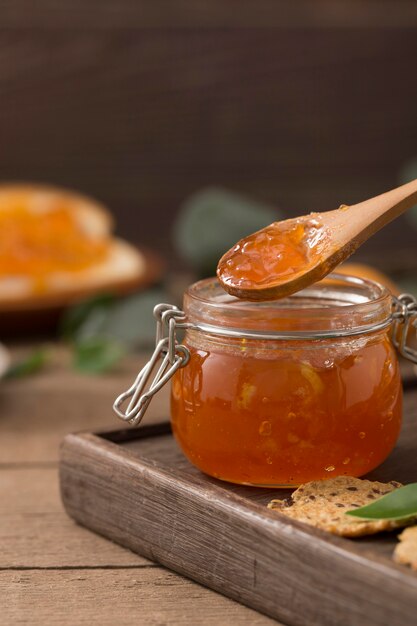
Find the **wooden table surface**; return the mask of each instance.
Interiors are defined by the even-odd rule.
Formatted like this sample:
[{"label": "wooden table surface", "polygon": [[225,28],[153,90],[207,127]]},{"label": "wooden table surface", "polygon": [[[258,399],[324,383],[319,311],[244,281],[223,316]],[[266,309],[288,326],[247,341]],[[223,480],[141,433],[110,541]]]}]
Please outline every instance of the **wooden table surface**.
[{"label": "wooden table surface", "polygon": [[[144,360],[144,356],[130,359],[116,374],[97,377],[76,375],[66,364],[55,365],[44,372],[23,379],[0,381],[0,598],[1,624],[79,625],[140,625],[203,624],[220,626],[232,624],[261,626],[277,622],[163,568],[75,524],[65,513],[61,504],[58,486],[58,472],[59,444],[66,433],[84,430],[96,431],[117,429],[120,425],[111,408],[115,396],[129,384]],[[146,417],[146,423],[162,421],[168,416],[168,396],[166,390],[155,397]]]},{"label": "wooden table surface", "polygon": [[[118,373],[99,377],[78,376],[63,365],[21,380],[2,381],[0,385],[0,600],[2,624],[79,625],[140,625],[203,624],[220,626],[235,623],[257,625],[276,624],[273,620],[169,571],[78,526],[66,515],[60,501],[57,472],[60,442],[66,433],[82,430],[99,430],[114,429],[120,426],[111,409],[114,396],[127,385],[140,365],[140,358],[126,364]],[[162,420],[168,415],[167,392],[156,397],[146,418],[147,422]]]}]

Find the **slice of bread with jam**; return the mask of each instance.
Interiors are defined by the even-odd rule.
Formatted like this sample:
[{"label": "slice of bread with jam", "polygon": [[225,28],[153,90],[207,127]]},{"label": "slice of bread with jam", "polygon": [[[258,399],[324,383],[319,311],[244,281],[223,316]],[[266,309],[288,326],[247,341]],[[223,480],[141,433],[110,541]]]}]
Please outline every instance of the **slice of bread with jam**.
[{"label": "slice of bread with jam", "polygon": [[48,186],[32,184],[2,184],[0,188],[0,311],[25,311],[56,307],[62,307],[100,292],[113,293],[126,293],[153,280],[155,267],[150,271],[149,257],[127,242],[112,236],[113,220],[108,210],[95,200],[75,192]]}]

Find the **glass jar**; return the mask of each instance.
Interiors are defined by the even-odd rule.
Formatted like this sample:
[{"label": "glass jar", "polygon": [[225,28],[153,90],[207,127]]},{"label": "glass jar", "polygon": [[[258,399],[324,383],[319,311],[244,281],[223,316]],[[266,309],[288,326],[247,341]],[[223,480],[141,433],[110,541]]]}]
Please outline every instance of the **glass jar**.
[{"label": "glass jar", "polygon": [[[357,278],[332,275],[326,279],[284,300],[254,303],[240,300],[225,293],[215,278],[201,281],[191,286],[184,296],[184,311],[163,312],[161,325],[166,321],[168,337],[159,329],[158,338],[164,360],[147,393],[141,394],[152,369],[150,365],[139,381],[116,401],[115,408],[120,413],[120,405],[130,393],[131,401],[123,419],[135,421],[139,412],[143,413],[153,394],[172,374],[171,418],[174,435],[187,458],[203,472],[225,481],[267,487],[292,487],[308,481],[342,475],[361,476],[378,466],[392,450],[400,433],[402,408],[402,390],[398,360],[389,336],[393,320],[391,294],[379,284]],[[186,329],[183,345],[175,344],[175,330],[178,326]]]}]

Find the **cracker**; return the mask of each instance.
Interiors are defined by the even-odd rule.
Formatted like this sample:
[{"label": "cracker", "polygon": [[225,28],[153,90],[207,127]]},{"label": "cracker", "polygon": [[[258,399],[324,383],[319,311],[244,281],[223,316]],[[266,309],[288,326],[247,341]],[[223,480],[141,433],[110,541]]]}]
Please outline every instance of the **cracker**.
[{"label": "cracker", "polygon": [[403,521],[381,520],[371,521],[363,520],[345,515],[346,511],[368,504],[402,485],[394,481],[387,483],[359,479],[352,477],[343,476],[332,479],[310,482],[300,486],[290,497],[283,500],[273,500],[268,504],[268,508],[278,511],[287,516],[340,536],[356,537],[394,529],[407,524]]},{"label": "cracker", "polygon": [[404,530],[398,537],[399,541],[394,551],[393,559],[398,563],[399,563],[411,566],[412,569],[417,571],[417,526],[413,526]]}]

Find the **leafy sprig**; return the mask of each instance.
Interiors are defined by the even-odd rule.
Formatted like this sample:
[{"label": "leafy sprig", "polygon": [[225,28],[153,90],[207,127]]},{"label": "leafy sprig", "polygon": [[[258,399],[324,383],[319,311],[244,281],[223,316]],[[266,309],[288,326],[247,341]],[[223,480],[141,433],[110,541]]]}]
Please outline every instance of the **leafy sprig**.
[{"label": "leafy sprig", "polygon": [[409,518],[417,517],[417,483],[412,483],[394,490],[369,504],[353,510],[347,511],[346,515],[359,518],[363,520],[405,520]]}]

